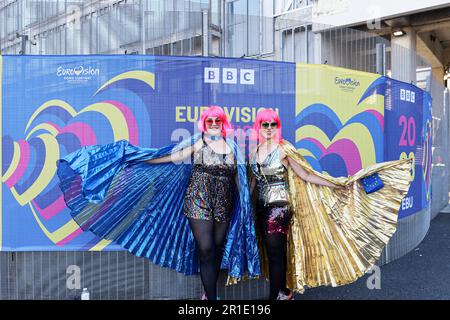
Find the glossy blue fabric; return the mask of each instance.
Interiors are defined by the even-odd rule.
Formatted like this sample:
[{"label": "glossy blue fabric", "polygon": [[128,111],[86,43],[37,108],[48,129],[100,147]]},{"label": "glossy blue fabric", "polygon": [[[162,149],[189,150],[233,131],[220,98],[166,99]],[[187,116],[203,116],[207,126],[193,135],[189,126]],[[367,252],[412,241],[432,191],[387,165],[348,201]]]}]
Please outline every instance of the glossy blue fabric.
[{"label": "glossy blue fabric", "polygon": [[[150,164],[143,161],[168,155],[194,143],[201,136],[197,134],[190,139],[158,149],[135,146],[124,140],[104,145],[88,146],[78,149],[57,162],[57,172],[66,203],[73,218],[83,230],[89,230],[101,238],[114,241],[137,256],[144,257],[161,266],[171,268],[188,275],[197,273],[199,268],[194,239],[187,219],[182,212],[184,195],[189,182],[192,165],[188,163],[178,163]],[[227,269],[230,276],[240,279],[245,273],[252,278],[260,275],[260,264],[247,178],[245,163],[236,143],[228,138],[227,142],[232,148],[237,160],[240,191],[236,189],[232,217],[228,231],[222,264],[222,269]]]}]

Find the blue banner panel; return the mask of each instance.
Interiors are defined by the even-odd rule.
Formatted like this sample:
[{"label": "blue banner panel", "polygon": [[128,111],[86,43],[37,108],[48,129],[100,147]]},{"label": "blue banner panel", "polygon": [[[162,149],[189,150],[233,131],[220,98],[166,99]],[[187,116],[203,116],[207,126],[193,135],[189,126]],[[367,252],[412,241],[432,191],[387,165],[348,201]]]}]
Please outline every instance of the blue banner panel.
[{"label": "blue banner panel", "polygon": [[403,199],[399,213],[399,218],[404,218],[421,210],[429,205],[430,172],[431,160],[431,98],[428,93],[413,85],[392,79],[386,78],[385,123],[385,160],[395,160],[403,158],[414,158],[414,168],[411,173],[412,183],[407,196]]},{"label": "blue banner panel", "polygon": [[[235,129],[247,129],[251,127],[258,111],[262,108],[272,108],[277,110],[284,122],[284,138],[294,141],[295,93],[295,64],[245,59],[222,59],[216,58],[113,55],[115,56],[3,56],[2,94],[2,168],[3,176],[1,226],[2,250],[26,251],[31,250],[86,250],[119,249],[119,247],[97,238],[88,232],[82,232],[71,218],[58,185],[56,174],[56,160],[83,146],[108,143],[124,139],[142,147],[159,147],[186,138],[197,130],[197,120],[202,109],[210,105],[218,105],[224,108]],[[244,130],[238,140],[244,149],[246,134]]]}]

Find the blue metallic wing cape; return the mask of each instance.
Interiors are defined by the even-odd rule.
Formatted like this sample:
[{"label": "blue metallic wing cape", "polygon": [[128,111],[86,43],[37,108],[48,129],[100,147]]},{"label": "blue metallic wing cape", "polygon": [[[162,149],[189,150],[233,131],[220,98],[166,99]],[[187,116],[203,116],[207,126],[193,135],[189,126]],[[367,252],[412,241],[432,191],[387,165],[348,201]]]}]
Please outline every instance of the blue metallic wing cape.
[{"label": "blue metallic wing cape", "polygon": [[[101,238],[114,241],[137,256],[148,258],[154,263],[188,275],[197,273],[199,268],[194,239],[187,219],[183,213],[183,200],[190,179],[192,165],[188,163],[177,163],[150,164],[144,161],[169,155],[195,143],[200,135],[198,134],[191,138],[159,149],[134,146],[124,139],[110,144],[83,147],[71,153],[57,162],[57,172],[64,198],[73,218],[83,230],[89,230]],[[228,138],[227,142],[232,148],[238,164],[238,180],[241,188],[235,191],[232,217],[228,231],[222,263],[222,269],[228,269],[229,277],[240,279],[244,275],[251,277],[258,277],[260,273],[260,264],[252,210],[251,205],[245,163],[236,143]]]}]

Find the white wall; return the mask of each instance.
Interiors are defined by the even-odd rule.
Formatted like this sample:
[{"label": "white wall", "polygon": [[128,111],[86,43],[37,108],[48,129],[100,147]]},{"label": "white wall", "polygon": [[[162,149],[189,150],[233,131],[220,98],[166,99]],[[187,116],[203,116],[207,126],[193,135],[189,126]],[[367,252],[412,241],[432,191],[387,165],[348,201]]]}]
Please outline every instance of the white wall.
[{"label": "white wall", "polygon": [[449,0],[372,0],[368,1],[354,0],[317,0],[317,4],[313,8],[313,20],[315,23],[332,26],[348,26],[357,25],[369,21],[380,18],[384,19],[399,16],[435,9],[449,5]]}]

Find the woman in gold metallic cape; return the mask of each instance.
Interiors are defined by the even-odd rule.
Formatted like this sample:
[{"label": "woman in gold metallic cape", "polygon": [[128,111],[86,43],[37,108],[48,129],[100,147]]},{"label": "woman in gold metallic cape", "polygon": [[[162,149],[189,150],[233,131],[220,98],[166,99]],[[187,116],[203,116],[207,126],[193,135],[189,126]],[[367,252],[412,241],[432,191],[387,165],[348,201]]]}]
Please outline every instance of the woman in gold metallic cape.
[{"label": "woman in gold metallic cape", "polygon": [[[411,181],[412,159],[397,160],[374,164],[361,170],[352,176],[335,178],[325,173],[320,173],[314,170],[292,144],[280,139],[279,145],[288,161],[287,172],[287,181],[291,219],[287,239],[286,286],[296,292],[303,293],[305,289],[320,286],[337,286],[351,283],[366,273],[378,260],[383,249],[396,230],[398,214],[402,198],[407,194]],[[383,182],[384,186],[376,192],[367,194],[359,180],[376,172]],[[262,273],[268,275],[267,255],[261,235],[258,234]],[[321,181],[321,185],[307,181]],[[304,172],[301,178],[298,172]],[[298,166],[302,169],[292,168]]]}]

